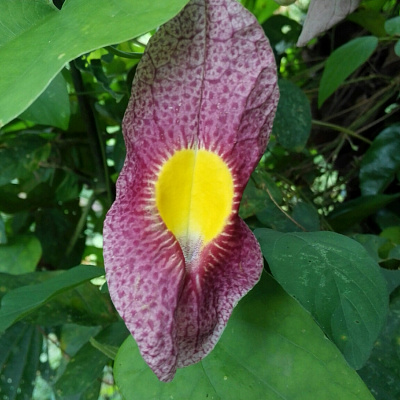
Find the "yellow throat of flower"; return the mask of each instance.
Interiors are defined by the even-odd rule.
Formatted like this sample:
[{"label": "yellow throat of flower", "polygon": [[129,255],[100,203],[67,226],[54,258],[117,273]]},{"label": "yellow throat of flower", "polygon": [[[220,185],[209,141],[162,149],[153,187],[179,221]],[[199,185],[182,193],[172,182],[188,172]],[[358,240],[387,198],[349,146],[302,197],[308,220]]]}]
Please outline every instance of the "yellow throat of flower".
[{"label": "yellow throat of flower", "polygon": [[185,247],[196,247],[191,249],[190,259],[205,245],[222,232],[232,210],[234,189],[233,179],[229,168],[220,156],[212,152],[205,150],[184,149],[176,152],[162,165],[155,186],[157,208],[168,229],[173,233],[180,243],[185,254]]}]

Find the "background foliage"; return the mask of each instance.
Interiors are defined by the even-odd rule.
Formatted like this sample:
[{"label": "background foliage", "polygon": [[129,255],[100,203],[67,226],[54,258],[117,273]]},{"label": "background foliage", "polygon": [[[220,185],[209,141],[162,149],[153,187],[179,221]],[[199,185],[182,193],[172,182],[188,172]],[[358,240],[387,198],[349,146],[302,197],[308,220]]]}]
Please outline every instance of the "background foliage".
[{"label": "background foliage", "polygon": [[365,0],[344,20],[299,49],[296,45],[307,11],[308,1],[298,1],[290,7],[280,7],[271,0],[243,0],[244,5],[255,14],[270,40],[278,65],[281,97],[269,147],[246,188],[239,213],[256,233],[266,260],[264,277],[254,290],[239,303],[217,348],[199,364],[180,370],[172,384],[159,383],[141,359],[134,342],[112,306],[105,283],[102,254],[102,223],[114,196],[114,184],[125,158],[121,124],[136,66],[154,29],[175,15],[184,5],[186,0],[163,0],[162,6],[134,0],[114,2],[15,0],[0,3],[0,339],[0,395],[2,399],[128,399],[207,398],[222,399],[363,399],[393,400],[400,397],[399,321],[400,303],[400,117],[400,5],[395,0]]}]

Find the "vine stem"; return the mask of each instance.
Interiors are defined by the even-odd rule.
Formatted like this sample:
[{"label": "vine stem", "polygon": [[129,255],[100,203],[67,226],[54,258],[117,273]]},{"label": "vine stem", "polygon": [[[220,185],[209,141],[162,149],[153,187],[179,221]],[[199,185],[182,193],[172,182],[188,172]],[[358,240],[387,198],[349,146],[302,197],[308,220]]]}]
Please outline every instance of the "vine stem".
[{"label": "vine stem", "polygon": [[87,220],[87,218],[92,206],[96,199],[96,195],[97,194],[93,193],[88,200],[87,204],[83,207],[81,216],[80,217],[73,234],[69,242],[65,252],[65,256],[68,256],[70,254],[78,240],[80,235],[84,228]]},{"label": "vine stem", "polygon": [[332,129],[333,130],[344,133],[351,137],[353,137],[366,143],[370,145],[371,145],[372,142],[368,139],[349,129],[335,124],[325,122],[316,120],[312,120],[312,123],[315,125]]},{"label": "vine stem", "polygon": [[294,219],[276,202],[268,188],[266,188],[266,190],[271,200],[278,209],[291,221],[302,230],[305,232],[307,231],[306,228],[305,228]]}]

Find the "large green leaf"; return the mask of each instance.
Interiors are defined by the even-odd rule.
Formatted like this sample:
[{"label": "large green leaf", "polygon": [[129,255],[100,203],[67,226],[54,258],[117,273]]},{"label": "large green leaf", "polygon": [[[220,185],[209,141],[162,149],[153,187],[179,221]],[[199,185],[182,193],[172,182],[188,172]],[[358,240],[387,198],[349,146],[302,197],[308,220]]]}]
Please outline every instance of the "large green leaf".
[{"label": "large green leaf", "polygon": [[67,130],[70,116],[70,105],[68,92],[66,82],[61,73],[54,78],[44,92],[37,98],[33,104],[20,115],[20,118],[24,119],[44,125],[48,125]]},{"label": "large green leaf", "polygon": [[335,400],[372,400],[373,398],[357,375],[347,364],[338,350],[324,335],[306,311],[295,301],[283,291],[271,277],[266,275],[256,287],[237,306],[217,346],[204,360],[192,366],[179,370],[171,383],[159,382],[148,366],[144,362],[132,337],[128,338],[120,348],[114,363],[114,375],[118,386],[126,400],[166,400],[172,398],[198,400],[202,399],[227,400],[259,399],[278,400],[308,400],[312,399]]},{"label": "large green leaf", "polygon": [[178,13],[188,0],[164,0],[160,2],[153,2],[137,0],[121,0],[117,2],[106,0],[89,1],[85,0],[67,0],[60,11],[45,0],[12,0],[14,1],[0,1],[0,93],[8,93],[0,97],[0,127],[13,119],[28,107],[37,98],[66,63],[80,55],[100,47],[122,42],[145,33],[164,23]]},{"label": "large green leaf", "polygon": [[400,289],[397,289],[392,297],[387,325],[376,342],[370,358],[364,368],[359,371],[360,375],[374,394],[377,400],[396,400],[400,398],[400,356],[399,340],[400,334],[400,319],[398,318],[400,311]]},{"label": "large green leaf", "polygon": [[0,312],[0,332],[4,331],[14,323],[36,310],[58,294],[77,286],[84,282],[104,274],[104,270],[98,267],[87,265],[82,265],[71,269],[53,278],[37,284],[19,287],[9,292],[2,298]]},{"label": "large green leaf", "polygon": [[400,124],[394,124],[381,132],[374,140],[372,144],[365,154],[362,160],[360,170],[360,188],[363,195],[374,195],[383,192],[392,181],[400,169]]},{"label": "large green leaf", "polygon": [[2,399],[13,400],[21,400],[30,399],[32,394],[39,364],[39,357],[42,347],[42,335],[36,327],[20,323],[10,328],[0,336],[0,395]]},{"label": "large green leaf", "polygon": [[0,272],[4,272],[12,274],[21,274],[35,271],[38,262],[42,254],[41,246],[39,241],[34,235],[22,235],[10,239],[7,244],[0,244]]},{"label": "large green leaf", "polygon": [[361,368],[368,358],[374,343],[385,323],[388,306],[388,292],[386,284],[377,264],[360,244],[349,238],[332,232],[282,233],[267,229],[258,229],[254,232],[260,243],[262,251],[273,274],[286,291],[297,299],[310,312],[326,333],[336,344],[343,353],[349,363],[356,369]]},{"label": "large green leaf", "polygon": [[288,150],[296,152],[300,152],[305,146],[311,131],[311,112],[309,100],[302,90],[296,85],[288,80],[280,79],[279,81],[280,97],[273,127],[273,132],[276,136],[279,143]]},{"label": "large green leaf", "polygon": [[334,51],[332,53],[327,60],[320,84],[318,100],[319,107],[323,104],[326,99],[343,83],[345,79],[365,62],[366,62],[375,50],[378,44],[378,38],[374,36],[367,36],[351,40]]}]

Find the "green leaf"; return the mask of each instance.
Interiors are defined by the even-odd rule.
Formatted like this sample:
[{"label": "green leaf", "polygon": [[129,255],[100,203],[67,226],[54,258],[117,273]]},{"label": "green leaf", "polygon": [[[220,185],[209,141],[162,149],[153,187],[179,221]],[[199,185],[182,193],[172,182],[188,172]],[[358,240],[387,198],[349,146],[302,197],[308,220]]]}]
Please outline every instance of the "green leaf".
[{"label": "green leaf", "polygon": [[395,44],[394,49],[395,53],[399,58],[400,56],[400,40],[398,40]]},{"label": "green leaf", "polygon": [[332,232],[290,233],[282,233],[266,229],[258,229],[254,232],[260,243],[262,251],[274,276],[287,292],[298,300],[316,319],[324,331],[335,343],[342,352],[350,365],[356,369],[361,368],[368,358],[374,343],[385,323],[388,305],[388,293],[386,283],[380,272],[379,267],[360,244],[349,238]]},{"label": "green leaf", "polygon": [[40,242],[34,235],[21,235],[9,239],[8,244],[0,244],[0,272],[5,272],[11,274],[22,274],[32,272],[36,269],[37,264],[41,257],[42,251]]},{"label": "green leaf", "polygon": [[388,319],[388,323],[380,336],[376,342],[372,354],[365,367],[358,372],[364,381],[374,394],[377,400],[395,400],[400,398],[400,360],[399,356],[400,348],[400,344],[399,340],[400,334],[400,320],[398,316],[400,312],[400,291],[398,288],[392,297]]},{"label": "green leaf", "polygon": [[241,218],[245,219],[253,215],[267,207],[276,207],[270,197],[270,194],[275,202],[279,204],[282,202],[282,193],[268,173],[257,168],[252,174],[243,194],[240,206],[239,214]]},{"label": "green leaf", "polygon": [[359,9],[355,12],[351,14],[347,17],[347,20],[354,22],[358,24],[369,31],[373,36],[381,37],[385,36],[385,30],[384,25],[386,20],[384,16],[380,12],[380,10],[375,10],[370,8],[368,9]]},{"label": "green leaf", "polygon": [[260,282],[236,307],[220,340],[213,351],[199,363],[179,370],[171,383],[160,383],[143,360],[131,335],[121,346],[114,363],[114,374],[117,385],[126,400],[140,399],[145,400],[189,399],[194,400],[206,399],[223,400],[263,399],[274,400],[308,400],[312,399],[335,400],[373,400],[373,398],[357,375],[347,364],[338,350],[325,336],[309,315],[298,303],[285,293],[270,276],[264,275]]},{"label": "green leaf", "polygon": [[385,29],[388,34],[392,36],[396,35],[400,35],[400,16],[398,16],[387,20],[385,23]]},{"label": "green leaf", "polygon": [[42,347],[42,335],[36,327],[19,323],[7,330],[4,334],[0,335],[0,390],[1,398],[9,400],[20,399],[30,399],[32,394],[39,364],[39,358]]},{"label": "green leaf", "polygon": [[327,220],[334,230],[342,232],[365,219],[367,217],[371,215],[400,197],[400,194],[390,195],[379,194],[377,195],[362,196],[352,200],[348,201],[339,205],[328,215]]},{"label": "green leaf", "polygon": [[7,242],[7,237],[5,228],[5,224],[3,219],[0,214],[0,245],[8,243]]},{"label": "green leaf", "polygon": [[0,127],[19,115],[38,97],[67,62],[81,55],[97,48],[122,42],[141,35],[161,25],[178,13],[188,0],[165,0],[161,2],[151,2],[135,0],[120,0],[116,3],[105,0],[90,1],[84,0],[67,0],[60,11],[44,0],[27,1],[22,0],[0,2],[0,88],[0,93],[7,93],[7,96],[0,96],[0,108],[1,112]]},{"label": "green leaf", "polygon": [[[386,280],[389,292],[390,293],[391,293],[400,286],[400,270],[389,270],[382,268],[381,271],[383,275]],[[389,314],[389,319],[390,317],[390,312]]]},{"label": "green leaf", "polygon": [[351,237],[358,242],[363,246],[370,256],[375,262],[379,263],[382,259],[379,254],[379,249],[389,241],[382,237],[376,235],[368,234],[356,234]]},{"label": "green leaf", "polygon": [[288,48],[293,47],[296,43],[300,34],[302,26],[297,22],[283,15],[273,15],[265,21],[262,25],[262,27],[271,44],[275,51],[278,55],[283,54]]},{"label": "green leaf", "polygon": [[[102,343],[93,338],[90,338],[90,344],[95,348],[104,354],[109,358],[112,360],[114,360],[117,354],[119,348],[116,346],[111,345]],[[128,336],[129,332],[127,332]]]},{"label": "green leaf", "polygon": [[70,115],[70,107],[69,96],[66,83],[61,73],[54,78],[46,89],[35,101],[31,106],[20,115],[20,118],[44,125],[48,125],[60,128],[61,129],[66,130],[68,127]]},{"label": "green leaf", "polygon": [[394,124],[381,132],[374,140],[362,159],[359,176],[360,180],[360,188],[363,195],[373,195],[384,192],[388,185],[392,182],[400,168],[400,124]]},{"label": "green leaf", "polygon": [[42,306],[58,294],[77,286],[86,281],[104,274],[104,270],[98,267],[87,265],[82,265],[71,269],[53,278],[39,284],[20,287],[9,292],[2,299],[0,313],[0,332],[2,332],[14,323],[36,310]]},{"label": "green leaf", "polygon": [[[105,295],[99,291],[99,287],[89,282],[85,282],[75,288],[60,293],[37,309],[26,316],[23,321],[29,323],[45,326],[55,326],[72,322],[82,325],[88,325],[107,324],[113,322],[117,319],[117,315],[113,308],[109,295]],[[53,278],[63,273],[63,271],[42,271],[17,276],[13,275],[0,273],[0,299],[8,292],[19,287],[30,285],[35,285]]]},{"label": "green leaf", "polygon": [[275,134],[279,143],[288,150],[295,152],[300,152],[305,146],[311,131],[311,112],[309,100],[301,89],[296,85],[288,80],[280,79],[279,81],[280,97],[273,127],[273,134]]},{"label": "green leaf", "polygon": [[327,60],[320,84],[318,100],[318,106],[321,107],[324,102],[343,83],[347,77],[351,74],[365,62],[366,62],[375,50],[378,44],[378,39],[374,36],[367,36],[354,39],[350,41],[333,51]]},{"label": "green leaf", "polygon": [[297,223],[307,231],[320,231],[320,222],[318,212],[316,208],[312,204],[301,202],[297,202],[293,209],[292,217]]},{"label": "green leaf", "polygon": [[36,226],[35,233],[41,242],[43,251],[43,259],[45,263],[58,268],[68,268],[81,262],[85,244],[85,236],[79,236],[75,244],[70,248],[71,239],[74,235],[83,209],[79,205],[77,198],[75,201],[66,203],[53,208],[47,208],[43,206],[35,213],[35,218]]},{"label": "green leaf", "polygon": [[32,172],[38,169],[41,161],[47,160],[50,154],[51,147],[47,140],[33,134],[21,134],[16,137],[10,138],[0,138],[0,186],[7,184],[12,180],[17,178],[22,179],[31,177]]},{"label": "green leaf", "polygon": [[[82,393],[95,383],[98,378],[102,376],[103,369],[109,360],[109,357],[94,347],[88,342],[72,357],[60,379],[57,380],[55,387],[57,394],[61,396],[69,396]],[[123,322],[117,322],[108,326],[95,336],[95,341],[103,344],[107,346],[120,346],[129,333]]]}]

